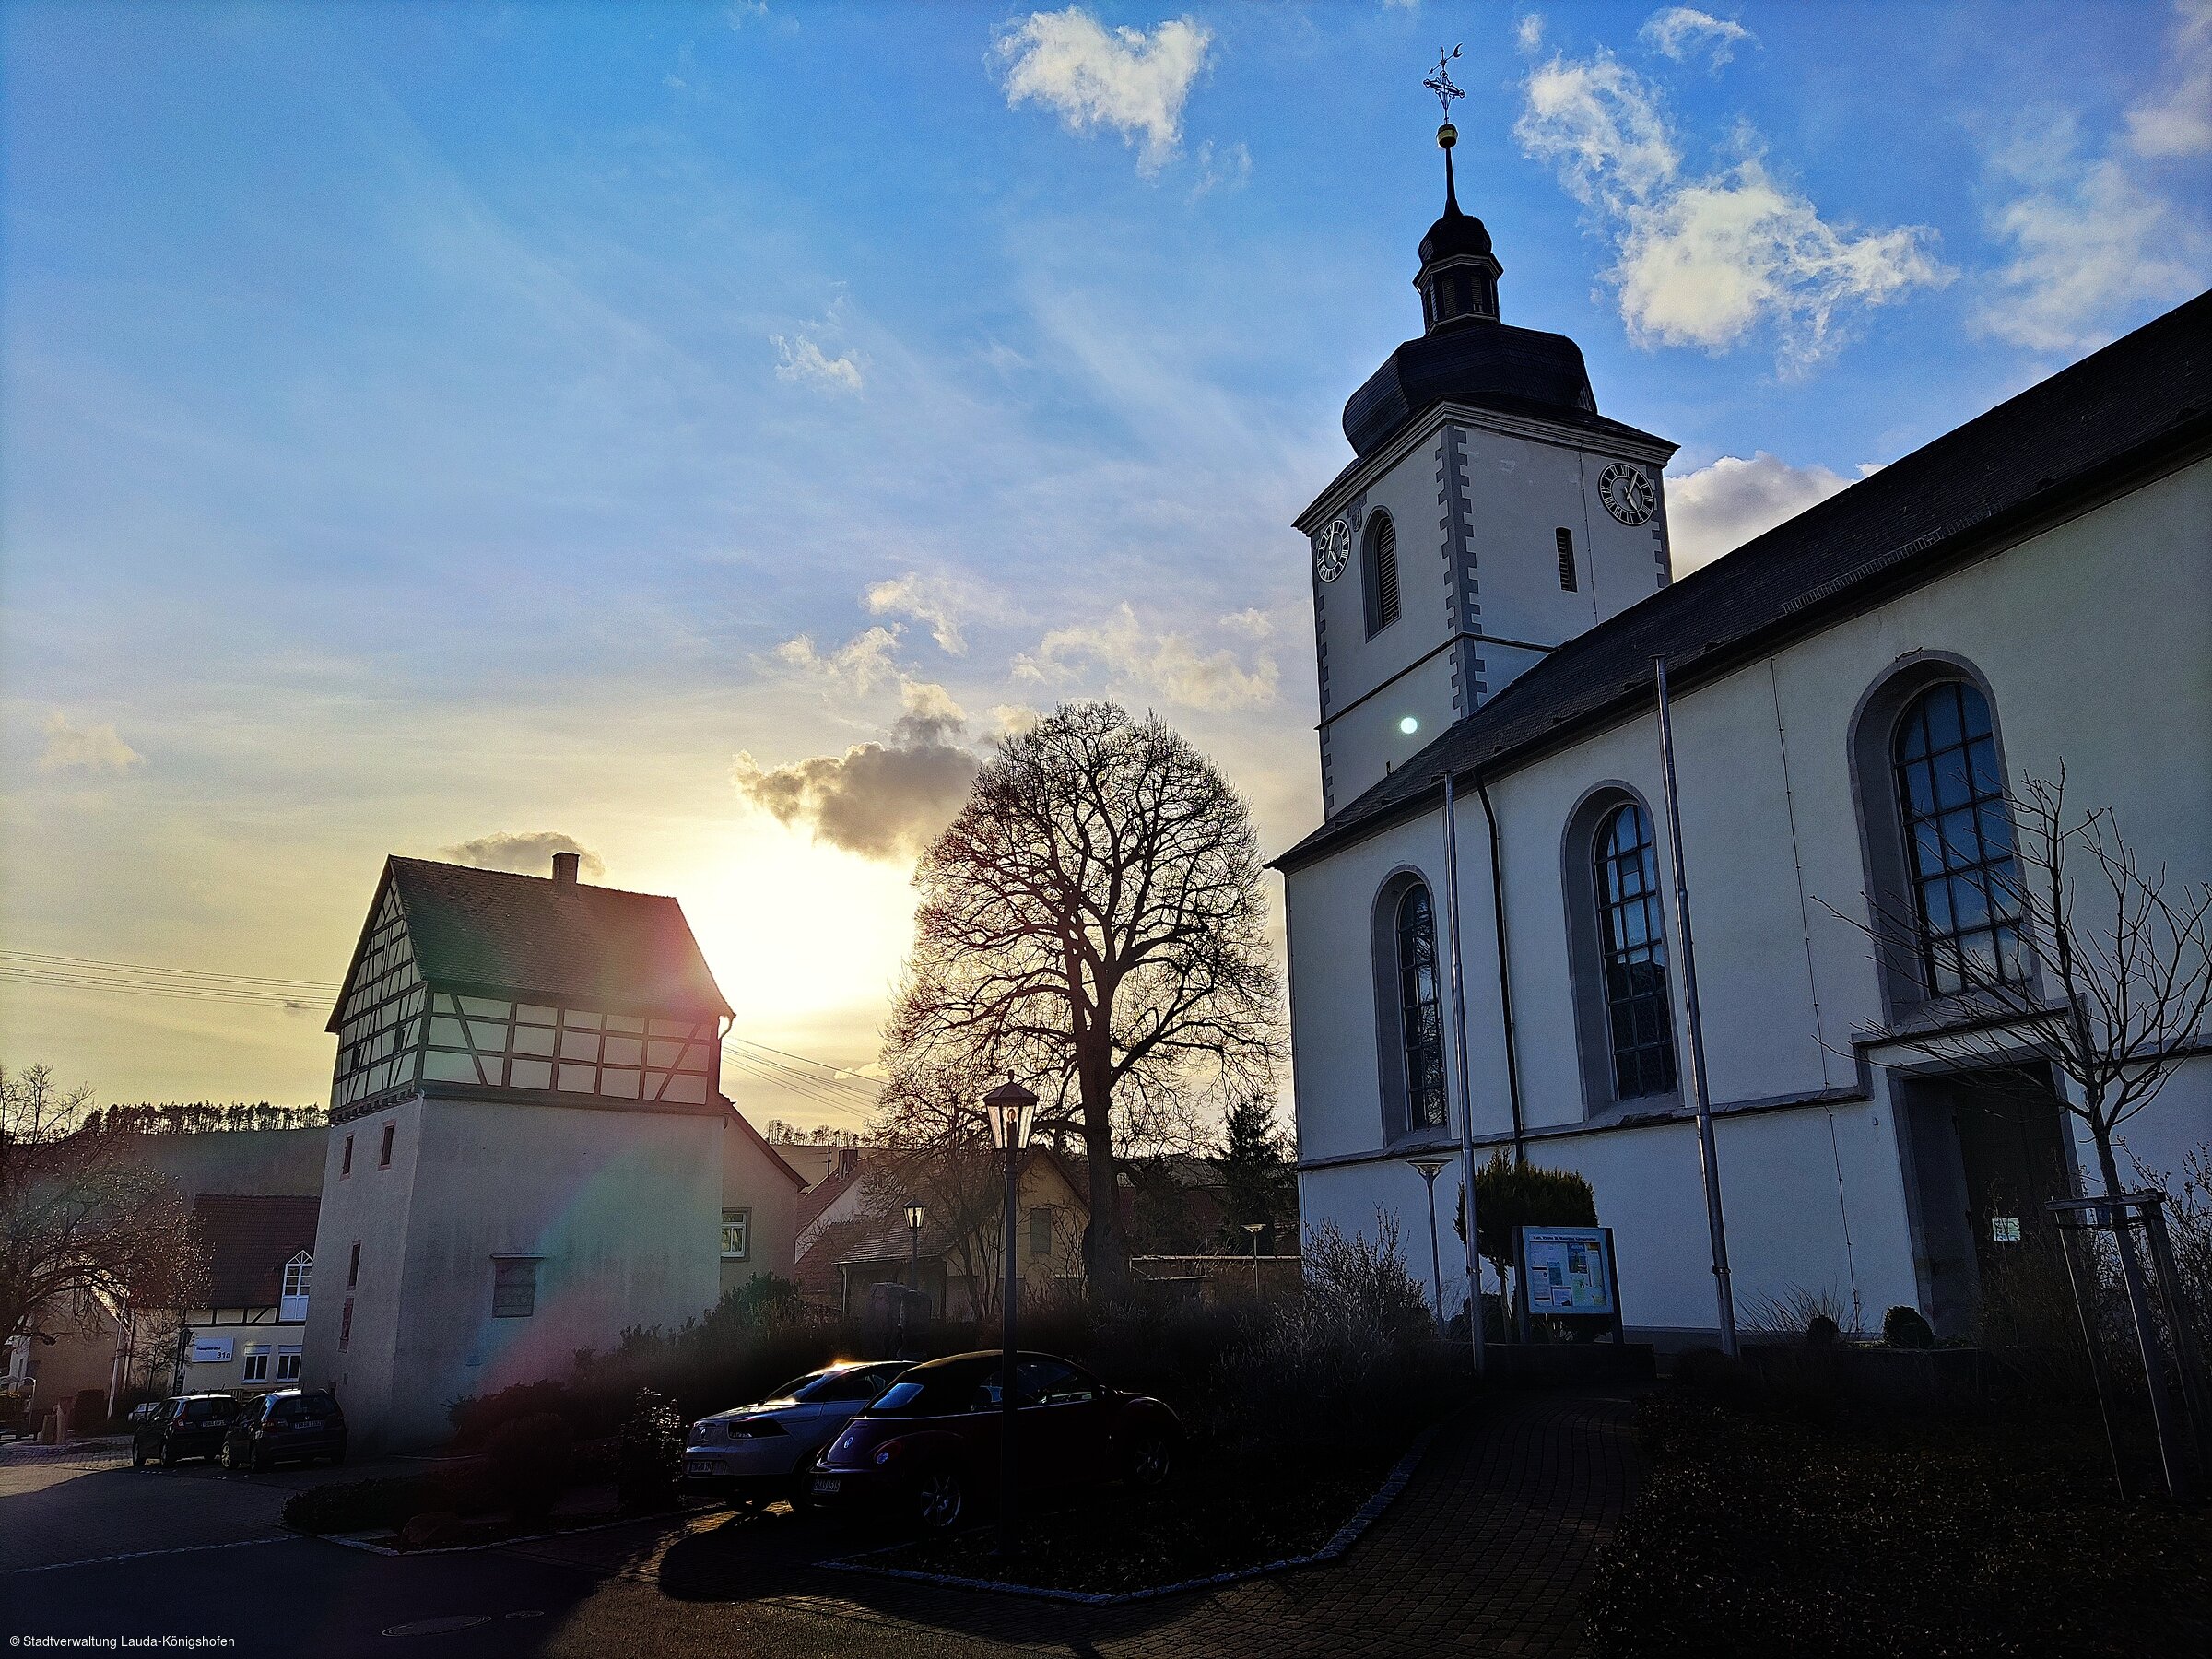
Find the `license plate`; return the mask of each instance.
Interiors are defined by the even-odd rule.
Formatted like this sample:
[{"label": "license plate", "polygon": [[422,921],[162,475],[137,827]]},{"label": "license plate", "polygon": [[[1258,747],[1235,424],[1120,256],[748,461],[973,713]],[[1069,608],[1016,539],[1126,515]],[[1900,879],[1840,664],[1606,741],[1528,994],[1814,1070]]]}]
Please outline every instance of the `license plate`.
[{"label": "license plate", "polygon": [[713,1472],[712,1463],[707,1460],[700,1459],[688,1461],[685,1470],[689,1477],[710,1477]]},{"label": "license plate", "polygon": [[840,1490],[841,1482],[835,1477],[817,1477],[812,1483],[812,1491],[817,1495],[834,1495]]},{"label": "license plate", "polygon": [[296,1426],[300,1430],[320,1430],[324,1427],[323,1419],[317,1418],[303,1418],[299,1421]]}]

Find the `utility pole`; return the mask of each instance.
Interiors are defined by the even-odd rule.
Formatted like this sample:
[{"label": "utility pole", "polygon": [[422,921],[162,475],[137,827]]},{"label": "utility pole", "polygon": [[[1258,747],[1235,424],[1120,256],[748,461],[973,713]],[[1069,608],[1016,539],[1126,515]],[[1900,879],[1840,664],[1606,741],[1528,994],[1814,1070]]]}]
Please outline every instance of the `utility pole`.
[{"label": "utility pole", "polygon": [[1443,774],[1446,907],[1448,917],[1448,962],[1454,1026],[1454,1043],[1459,1101],[1459,1132],[1465,1230],[1465,1239],[1471,1353],[1475,1373],[1480,1377],[1487,1368],[1477,1237],[1475,1155],[1472,1130],[1472,1103],[1462,959],[1454,779],[1449,771]]}]

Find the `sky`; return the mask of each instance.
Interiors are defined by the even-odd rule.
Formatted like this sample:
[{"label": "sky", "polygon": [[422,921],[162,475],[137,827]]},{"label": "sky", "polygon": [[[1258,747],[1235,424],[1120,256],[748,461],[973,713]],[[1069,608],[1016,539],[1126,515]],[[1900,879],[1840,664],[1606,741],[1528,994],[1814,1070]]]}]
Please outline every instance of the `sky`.
[{"label": "sky", "polygon": [[16,0],[0,27],[0,1066],[46,1063],[104,1100],[324,1100],[334,1052],[323,1022],[388,853],[545,871],[555,850],[582,851],[588,879],[679,897],[749,1044],[725,1084],[752,1118],[855,1125],[865,1089],[791,1055],[865,1072],[910,935],[913,853],[950,816],[994,737],[1077,695],[1157,710],[1217,759],[1277,851],[1319,819],[1307,550],[1289,522],[1347,460],[1342,402],[1418,323],[1414,247],[1441,205],[1429,71],[1456,43],[1459,195],[1496,239],[1504,319],[1577,340],[1604,412],[1681,444],[1667,484],[1678,568],[1710,559],[2212,284],[2212,0],[2114,6],[1083,6],[1047,11],[949,5],[43,5]]}]

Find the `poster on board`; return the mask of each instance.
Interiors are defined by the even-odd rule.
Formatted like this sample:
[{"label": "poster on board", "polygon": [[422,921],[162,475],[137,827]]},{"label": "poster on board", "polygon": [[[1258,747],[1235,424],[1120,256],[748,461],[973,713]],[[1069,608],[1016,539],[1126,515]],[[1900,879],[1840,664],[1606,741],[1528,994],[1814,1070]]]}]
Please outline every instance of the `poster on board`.
[{"label": "poster on board", "polygon": [[1526,1308],[1531,1314],[1610,1315],[1615,1312],[1615,1297],[1603,1230],[1592,1227],[1528,1227],[1521,1229],[1522,1256],[1525,1275]]}]

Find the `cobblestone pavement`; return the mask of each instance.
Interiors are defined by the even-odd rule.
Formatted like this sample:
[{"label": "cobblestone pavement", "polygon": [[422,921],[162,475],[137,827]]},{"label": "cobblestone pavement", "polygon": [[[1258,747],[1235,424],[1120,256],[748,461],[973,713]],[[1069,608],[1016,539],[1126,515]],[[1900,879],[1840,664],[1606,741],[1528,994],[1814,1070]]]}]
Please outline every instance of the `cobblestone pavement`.
[{"label": "cobblestone pavement", "polygon": [[[1140,1659],[1453,1654],[1572,1655],[1583,1651],[1580,1597],[1594,1551],[1618,1520],[1632,1490],[1633,1465],[1625,1394],[1497,1394],[1442,1433],[1406,1491],[1360,1542],[1337,1562],[1210,1591],[1117,1607],[1094,1607],[832,1573],[816,1565],[825,1547],[818,1526],[776,1516],[756,1521],[706,1520],[659,1537],[588,1534],[510,1553],[596,1570],[656,1589],[664,1602],[742,1604],[753,1617],[774,1612],[864,1625],[939,1653],[1025,1651]],[[635,1607],[629,1594],[612,1594],[574,1608],[562,1632],[582,1653],[618,1607]]]}]

